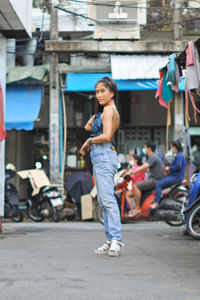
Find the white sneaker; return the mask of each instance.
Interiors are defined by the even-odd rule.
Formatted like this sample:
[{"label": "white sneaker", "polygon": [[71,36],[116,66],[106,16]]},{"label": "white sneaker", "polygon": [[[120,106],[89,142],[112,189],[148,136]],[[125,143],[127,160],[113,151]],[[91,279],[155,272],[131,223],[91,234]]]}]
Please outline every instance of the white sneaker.
[{"label": "white sneaker", "polygon": [[95,254],[99,255],[103,255],[108,253],[108,251],[110,248],[111,243],[112,242],[108,241],[101,246],[101,247],[94,249]]},{"label": "white sneaker", "polygon": [[122,246],[124,246],[124,244],[123,243],[116,240],[112,240],[111,245],[108,252],[108,255],[112,257],[115,257],[120,255],[120,251]]}]

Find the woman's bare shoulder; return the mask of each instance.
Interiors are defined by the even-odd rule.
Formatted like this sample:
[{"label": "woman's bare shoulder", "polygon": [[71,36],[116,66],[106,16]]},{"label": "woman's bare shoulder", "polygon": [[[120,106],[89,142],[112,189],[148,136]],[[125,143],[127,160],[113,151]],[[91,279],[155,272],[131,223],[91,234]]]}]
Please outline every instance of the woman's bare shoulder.
[{"label": "woman's bare shoulder", "polygon": [[112,106],[105,106],[103,109],[103,114],[110,115],[114,114],[113,113],[113,111]]}]

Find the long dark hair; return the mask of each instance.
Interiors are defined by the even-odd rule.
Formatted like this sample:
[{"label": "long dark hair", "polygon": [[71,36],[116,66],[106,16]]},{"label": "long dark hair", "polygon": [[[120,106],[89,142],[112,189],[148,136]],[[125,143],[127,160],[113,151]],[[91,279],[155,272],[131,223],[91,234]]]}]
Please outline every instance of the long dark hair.
[{"label": "long dark hair", "polygon": [[[104,77],[98,81],[97,82],[95,86],[95,90],[97,86],[100,82],[101,83],[106,87],[112,92],[114,93],[113,99],[115,102],[116,104],[117,100],[118,92],[117,86],[114,80],[113,80],[109,77],[106,76]],[[103,106],[98,103],[100,102],[96,101],[95,114],[99,112],[103,112]]]},{"label": "long dark hair", "polygon": [[135,154],[133,154],[134,161],[135,160],[137,160],[138,165],[141,166],[142,165],[142,161],[141,157]]},{"label": "long dark hair", "polygon": [[177,152],[183,152],[183,148],[181,144],[180,140],[173,140],[172,142],[172,146],[177,147],[175,148],[179,151]]}]

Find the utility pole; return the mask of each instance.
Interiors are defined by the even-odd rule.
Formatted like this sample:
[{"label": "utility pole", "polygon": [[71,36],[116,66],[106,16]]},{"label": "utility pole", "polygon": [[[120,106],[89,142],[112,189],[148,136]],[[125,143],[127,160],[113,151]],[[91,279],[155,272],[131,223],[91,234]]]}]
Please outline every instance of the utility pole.
[{"label": "utility pole", "polygon": [[[49,111],[50,109],[49,118],[49,135],[50,157],[50,178],[51,182],[56,184],[60,182],[60,178],[59,163],[60,159],[59,154],[59,92],[58,59],[58,55],[55,51],[50,54],[50,96]],[[57,41],[59,36],[58,33],[58,14],[57,9],[51,6],[50,14],[51,18],[50,25],[50,41]]]},{"label": "utility pole", "polygon": [[[176,139],[180,139],[185,144],[184,123],[184,103],[183,92],[178,91],[180,92],[178,94],[174,93],[174,138]],[[183,18],[182,11],[181,9],[175,9],[174,12],[174,40],[182,41],[183,39],[183,29],[182,22]],[[183,0],[177,0],[173,2],[175,3],[175,8],[181,8],[183,3]]]},{"label": "utility pole", "polygon": [[174,17],[173,15],[174,21],[174,40],[177,40],[182,41],[183,37],[183,30],[182,19],[183,21],[182,10],[178,8],[180,8],[182,7],[183,1],[181,0],[178,0],[174,1]]}]

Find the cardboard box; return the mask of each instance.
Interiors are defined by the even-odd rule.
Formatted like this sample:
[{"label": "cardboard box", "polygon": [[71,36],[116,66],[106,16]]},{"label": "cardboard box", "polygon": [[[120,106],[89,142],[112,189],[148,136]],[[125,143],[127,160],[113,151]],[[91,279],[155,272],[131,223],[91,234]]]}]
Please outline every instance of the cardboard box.
[{"label": "cardboard box", "polygon": [[28,170],[18,171],[17,174],[23,179],[29,179],[33,189],[32,196],[37,195],[41,187],[47,186],[52,187],[62,187],[62,185],[56,184],[50,184],[49,180],[47,176],[44,171],[45,170],[37,169],[32,169]]},{"label": "cardboard box", "polygon": [[94,186],[90,193],[90,194],[94,200],[95,197],[96,199],[97,193],[97,191],[96,186]]},{"label": "cardboard box", "polygon": [[81,198],[81,216],[82,220],[92,219],[93,217],[93,200],[91,194],[85,194],[87,195],[82,195]]}]

